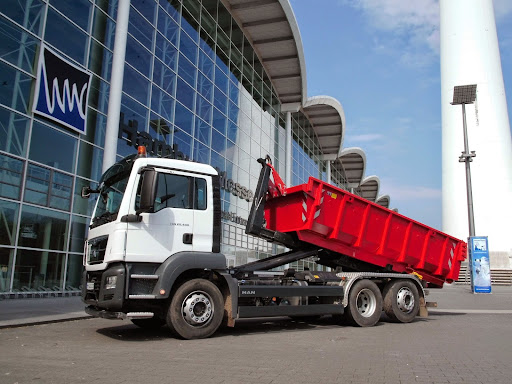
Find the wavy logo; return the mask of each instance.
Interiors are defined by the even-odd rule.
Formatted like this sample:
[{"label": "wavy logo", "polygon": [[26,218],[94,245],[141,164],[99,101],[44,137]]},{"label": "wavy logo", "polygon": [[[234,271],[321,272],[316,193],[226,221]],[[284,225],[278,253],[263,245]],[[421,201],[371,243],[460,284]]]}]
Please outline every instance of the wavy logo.
[{"label": "wavy logo", "polygon": [[57,122],[82,134],[86,134],[87,114],[87,103],[91,79],[91,74],[79,67],[61,57],[56,53],[42,44],[38,63],[37,78],[33,108],[33,112],[46,117]]}]

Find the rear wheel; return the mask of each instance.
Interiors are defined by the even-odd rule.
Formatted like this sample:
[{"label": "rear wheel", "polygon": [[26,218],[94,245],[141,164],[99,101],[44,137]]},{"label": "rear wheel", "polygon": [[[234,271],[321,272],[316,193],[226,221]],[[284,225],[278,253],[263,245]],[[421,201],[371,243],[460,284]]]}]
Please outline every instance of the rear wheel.
[{"label": "rear wheel", "polygon": [[384,299],[383,309],[386,314],[392,321],[406,323],[411,322],[417,315],[419,311],[419,296],[418,289],[412,281],[406,280],[396,280],[388,283],[383,291]]},{"label": "rear wheel", "polygon": [[382,311],[382,295],[377,285],[371,280],[364,279],[356,282],[350,290],[349,295],[348,305],[344,312],[347,320],[354,325],[365,327],[374,326],[379,321]]},{"label": "rear wheel", "polygon": [[131,319],[131,322],[135,325],[141,328],[148,329],[157,329],[161,327],[165,324],[165,320],[157,317],[152,317],[154,318],[142,319]]},{"label": "rear wheel", "polygon": [[210,336],[218,329],[222,322],[224,310],[224,301],[220,290],[212,282],[202,279],[195,279],[186,282],[179,287],[175,293],[170,303],[166,319],[168,327],[178,336],[185,339],[193,339],[206,338]]}]

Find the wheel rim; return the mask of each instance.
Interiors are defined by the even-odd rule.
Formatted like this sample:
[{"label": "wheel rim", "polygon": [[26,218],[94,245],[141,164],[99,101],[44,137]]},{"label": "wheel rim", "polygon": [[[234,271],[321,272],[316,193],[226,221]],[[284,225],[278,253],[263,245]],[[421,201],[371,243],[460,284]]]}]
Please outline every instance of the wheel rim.
[{"label": "wheel rim", "polygon": [[411,313],[413,310],[415,305],[415,301],[414,296],[411,290],[407,287],[401,287],[397,294],[397,305],[400,311],[404,312],[405,313]]},{"label": "wheel rim", "polygon": [[376,309],[377,301],[375,294],[369,289],[364,289],[359,292],[357,296],[356,301],[357,310],[360,315],[364,317],[369,317],[373,315]]},{"label": "wheel rim", "polygon": [[201,327],[209,323],[212,318],[214,308],[212,299],[208,294],[202,291],[196,291],[191,293],[183,300],[182,307],[182,313],[183,317],[188,324],[195,327]]}]

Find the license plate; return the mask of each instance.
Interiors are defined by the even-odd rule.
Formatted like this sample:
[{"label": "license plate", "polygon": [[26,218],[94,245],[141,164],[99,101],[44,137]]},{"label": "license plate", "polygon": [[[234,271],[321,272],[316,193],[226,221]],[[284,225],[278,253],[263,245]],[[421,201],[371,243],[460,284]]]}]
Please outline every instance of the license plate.
[{"label": "license plate", "polygon": [[94,289],[94,282],[87,282],[87,290],[93,291]]}]

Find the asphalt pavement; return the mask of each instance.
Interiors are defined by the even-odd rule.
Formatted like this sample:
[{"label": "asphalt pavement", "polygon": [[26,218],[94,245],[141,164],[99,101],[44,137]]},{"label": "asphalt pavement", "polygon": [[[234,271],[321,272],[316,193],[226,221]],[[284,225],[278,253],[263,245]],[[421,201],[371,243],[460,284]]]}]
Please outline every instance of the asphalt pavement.
[{"label": "asphalt pavement", "polygon": [[[0,328],[16,327],[65,321],[81,319],[90,317],[84,311],[84,305],[78,295],[74,297],[22,299],[6,299],[0,300]],[[494,314],[512,314],[512,286],[492,286],[492,294],[474,294],[468,285],[453,285],[447,285],[442,289],[430,289],[426,301],[437,303],[437,307],[429,308],[429,313],[471,313]]]}]

